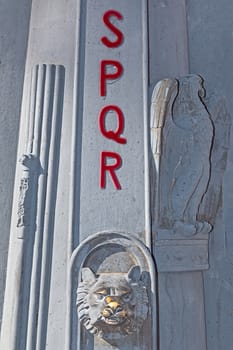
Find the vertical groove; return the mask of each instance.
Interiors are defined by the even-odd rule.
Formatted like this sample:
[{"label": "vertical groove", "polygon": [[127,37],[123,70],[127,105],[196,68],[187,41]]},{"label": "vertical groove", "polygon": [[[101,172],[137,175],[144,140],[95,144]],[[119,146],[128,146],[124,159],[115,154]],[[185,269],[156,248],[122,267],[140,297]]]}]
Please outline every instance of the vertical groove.
[{"label": "vertical groove", "polygon": [[[35,151],[33,148],[33,139],[36,132],[37,134],[37,140],[40,139],[41,130],[42,114],[41,104],[43,100],[43,91],[45,75],[45,67],[42,65],[36,65],[33,70],[33,76],[32,80],[29,116],[29,134],[28,143],[27,147],[29,151],[34,153],[34,156],[38,159],[39,154],[37,146]],[[35,220],[36,202],[36,190],[37,189],[33,188],[32,195],[32,199],[34,199],[34,202],[32,202],[33,207],[33,211],[30,223],[31,229],[29,232],[29,241],[30,243],[26,253],[25,251],[25,264],[29,265],[28,264],[28,259],[32,258],[33,252],[30,252],[30,248],[33,249],[34,234],[35,230],[35,225],[33,221]],[[25,337],[21,334],[20,350],[24,350],[26,346],[27,324],[32,325],[32,329],[35,329],[35,324],[33,321],[35,315],[30,312],[31,306],[33,302],[29,296],[29,304],[28,308],[27,313],[23,314],[23,318],[21,319],[21,323],[26,322],[24,326],[26,331]],[[28,279],[27,283],[29,289],[30,287],[30,275],[28,272]],[[24,270],[30,271],[29,266],[25,266]],[[27,294],[31,294],[29,290],[27,290]],[[37,178],[33,180],[37,183]],[[35,182],[32,186],[36,185]]]},{"label": "vertical groove", "polygon": [[[54,172],[54,166],[56,166],[55,155],[55,146],[57,130],[56,121],[58,111],[59,97],[62,101],[59,91],[60,75],[56,78],[55,71],[62,71],[61,65],[58,69],[53,65],[47,65],[43,64],[38,66],[38,76],[37,85],[33,83],[33,87],[36,87],[36,91],[34,91],[35,99],[31,101],[31,110],[35,110],[34,125],[34,132],[30,134],[29,147],[35,157],[40,159],[40,169],[41,173],[38,181],[37,204],[37,211],[35,231],[35,236],[33,244],[31,277],[30,292],[30,299],[28,315],[28,328],[26,350],[36,350],[37,327],[39,339],[46,334],[40,325],[44,323],[44,319],[47,314],[48,310],[43,308],[45,302],[43,293],[49,293],[49,289],[47,284],[46,269],[48,256],[47,256],[50,244],[48,241],[48,231],[52,236],[51,227],[51,221],[55,215],[51,213],[54,209],[51,196],[54,196],[54,187],[52,190],[51,183],[52,179],[56,185],[56,178],[53,178]],[[50,143],[52,142],[52,150],[50,152]],[[51,134],[51,126],[52,128],[52,140],[50,140]],[[48,177],[48,170],[52,172]],[[39,328],[38,326],[38,313],[39,315]],[[54,87],[55,82],[57,84],[55,89]],[[47,189],[48,180],[50,182]],[[26,348],[22,346],[22,350]]]},{"label": "vertical groove", "polygon": [[[42,245],[41,270],[40,295],[39,300],[37,335],[36,349],[45,349],[47,323],[48,311],[48,303],[50,286],[51,266],[51,261],[53,241],[54,221],[56,197],[58,153],[58,145],[59,141],[58,138],[61,122],[59,117],[61,113],[59,102],[61,97],[62,71],[62,66],[52,66],[49,75],[53,78],[50,82],[50,94],[52,101],[50,101],[52,110],[50,112],[49,118],[51,118],[51,127],[47,128],[52,132],[49,131],[49,137],[51,135],[50,146],[46,145],[49,149],[48,161],[48,165],[46,164],[48,171],[46,194],[46,200],[44,216],[44,224]],[[52,96],[52,89],[54,93]]]},{"label": "vertical groove", "polygon": [[143,16],[142,21],[142,30],[143,52],[143,102],[144,102],[143,106],[144,128],[144,164],[145,172],[144,170],[145,192],[145,241],[147,246],[151,251],[151,244],[152,246],[151,237],[151,226],[150,203],[150,194],[149,171],[149,140],[148,105],[148,90],[149,86],[148,77],[148,0],[143,0],[142,5],[142,12]]},{"label": "vertical groove", "polygon": [[35,109],[34,125],[33,140],[32,153],[36,156],[34,157],[39,157],[40,155],[40,143],[41,135],[42,117],[44,94],[44,88],[46,69],[45,65],[41,64],[42,65],[38,65],[38,78],[36,90],[34,94],[35,102],[34,101]]},{"label": "vertical groove", "polygon": [[29,124],[28,135],[26,151],[27,154],[31,154],[33,152],[33,148],[34,128],[35,118],[36,98],[37,90],[38,72],[39,66],[37,65],[36,64],[33,68],[31,86],[30,93],[30,97],[29,116]]},{"label": "vertical groove", "polygon": [[[72,285],[70,282],[72,278],[69,263],[74,247],[74,233],[75,221],[78,214],[76,211],[76,207],[77,179],[77,154],[82,151],[78,147],[78,135],[81,135],[81,122],[78,118],[83,118],[80,112],[82,103],[81,101],[82,97],[79,92],[79,87],[81,82],[80,73],[80,67],[84,64],[81,61],[82,50],[83,46],[82,35],[82,29],[84,13],[82,10],[83,5],[83,1],[79,0],[77,3],[76,30],[76,40],[74,64],[74,73],[73,96],[72,134],[71,142],[70,173],[70,181],[69,204],[69,221],[67,245],[67,279],[66,308],[66,314],[65,347],[66,350],[75,350],[79,349],[79,345],[74,344],[72,337],[74,332],[74,325],[73,318],[74,314],[72,292]],[[79,144],[81,144],[81,136],[80,137]]]},{"label": "vertical groove", "polygon": [[[45,176],[44,173],[39,178],[38,184],[37,209],[37,215],[35,237],[34,244],[31,279],[30,292],[29,317],[28,318],[28,329],[26,349],[30,350],[35,348],[35,344],[37,325],[38,302],[39,294],[40,258],[41,260],[41,245],[42,233],[41,231],[43,219],[43,211],[45,191],[44,188]],[[35,123],[33,148],[33,154],[39,158],[41,154],[41,140],[42,136],[45,131],[45,123],[44,106],[47,83],[48,85],[47,69],[46,65],[38,65],[39,69],[38,76],[38,84],[35,105]],[[40,167],[41,165],[44,170],[44,163],[43,154],[42,154]]]},{"label": "vertical groove", "polygon": [[[28,236],[32,230],[33,226],[31,218],[34,217],[34,206],[30,207],[30,213],[26,213],[30,218],[30,222],[25,225],[23,222],[17,229],[17,237],[20,238],[20,248],[18,251],[17,265],[18,277],[17,281],[14,286],[15,290],[15,295],[16,297],[14,301],[15,309],[14,313],[14,317],[11,329],[11,335],[13,340],[13,344],[12,349],[17,349],[21,346],[22,340],[25,342],[26,336],[27,321],[28,293],[28,283],[30,279],[28,272],[24,267],[28,257],[28,251],[30,244],[30,239],[28,239]],[[21,175],[21,179],[28,179],[28,187],[31,182],[31,189],[29,186],[28,191],[32,190],[30,201],[33,205],[33,192],[36,175],[30,167],[25,167],[22,162],[21,166],[23,169]],[[27,112],[29,119],[27,134],[27,138],[25,144],[25,152],[27,156],[30,152],[28,146],[31,135],[33,132],[34,115],[30,114],[30,108]],[[34,67],[31,82],[31,92],[35,94],[36,90],[37,78],[38,71],[37,67]],[[35,96],[32,97],[35,99]]]},{"label": "vertical groove", "polygon": [[[149,106],[148,102],[149,80],[149,24],[148,13],[149,15],[148,6],[148,0],[144,0],[142,4],[143,22],[143,29],[142,27],[143,35],[143,99],[144,103],[143,107],[144,123],[144,167],[145,195],[145,239],[146,245],[152,253],[152,238],[151,215],[151,209],[150,204],[151,200],[150,195],[150,168],[149,151],[150,147],[149,126]],[[151,273],[151,306],[152,310],[151,315],[151,344],[152,350],[158,349],[158,340],[157,323],[160,323],[157,319],[157,301],[157,293],[156,272],[154,268],[152,268]],[[150,265],[153,267],[153,264]]]},{"label": "vertical groove", "polygon": [[186,33],[185,32],[186,49],[187,50],[186,57],[186,65],[185,70],[186,68],[186,74],[190,74],[190,60],[189,43],[189,32],[188,21],[187,4],[187,0],[184,0],[183,6],[184,6],[185,25]]}]

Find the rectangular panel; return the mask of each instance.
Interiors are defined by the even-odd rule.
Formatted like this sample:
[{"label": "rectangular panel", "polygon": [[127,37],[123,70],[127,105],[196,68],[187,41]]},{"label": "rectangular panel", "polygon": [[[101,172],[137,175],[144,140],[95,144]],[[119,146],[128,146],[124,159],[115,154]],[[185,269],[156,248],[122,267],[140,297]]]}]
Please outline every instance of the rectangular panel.
[{"label": "rectangular panel", "polygon": [[[78,75],[77,127],[74,131],[77,151],[76,166],[73,172],[75,188],[80,188],[80,198],[73,193],[73,210],[72,249],[70,280],[70,316],[67,328],[70,332],[68,336],[67,348],[78,349],[100,350],[112,347],[123,350],[156,348],[156,327],[151,315],[156,313],[155,296],[154,269],[153,262],[143,243],[150,245],[150,231],[145,211],[149,217],[148,200],[145,191],[148,168],[145,175],[145,166],[149,154],[144,150],[147,144],[148,92],[148,72],[147,1],[103,1],[89,0],[82,2],[81,13],[82,12]],[[132,312],[126,313],[122,319],[110,320],[108,304],[101,312],[93,305],[89,305],[91,316],[90,321],[83,307],[83,288],[93,282],[104,279],[106,286],[110,286],[104,299],[105,304],[111,299],[115,289],[119,295],[113,302],[118,302],[124,312],[127,302],[122,307],[121,287],[125,282],[129,288],[130,272],[138,269],[140,277],[148,276],[148,284],[141,281],[144,291],[134,291],[135,298],[142,298],[135,303],[143,307],[139,310],[135,307],[136,320],[132,321]],[[137,244],[145,249],[146,255],[137,249]],[[75,309],[78,309],[79,321],[73,316]],[[146,307],[149,302],[154,305],[150,308]],[[132,241],[136,235],[139,241]],[[74,304],[77,290],[76,307]],[[79,161],[79,152],[81,147],[81,156]],[[78,175],[80,170],[80,180]],[[114,327],[112,322],[116,322]]]},{"label": "rectangular panel", "polygon": [[[143,40],[143,19],[144,15],[143,8],[145,2],[137,0],[131,5],[124,1],[106,1],[102,2],[90,0],[86,2],[86,29],[84,67],[83,120],[81,176],[81,214],[80,233],[82,239],[92,233],[106,229],[112,229],[138,233],[143,232],[145,227],[144,218],[144,114],[143,107],[145,103],[143,86],[146,78],[146,74],[143,61],[146,53],[143,47],[146,43]],[[109,10],[117,11],[111,13]]]}]

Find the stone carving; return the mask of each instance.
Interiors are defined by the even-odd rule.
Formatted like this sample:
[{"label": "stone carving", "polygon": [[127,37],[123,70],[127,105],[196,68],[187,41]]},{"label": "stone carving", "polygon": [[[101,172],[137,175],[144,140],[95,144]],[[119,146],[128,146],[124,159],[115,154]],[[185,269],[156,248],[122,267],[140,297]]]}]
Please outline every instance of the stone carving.
[{"label": "stone carving", "polygon": [[81,269],[81,280],[77,292],[77,299],[76,303],[80,320],[87,330],[93,334],[97,334],[101,337],[107,339],[117,339],[135,332],[141,327],[148,314],[148,295],[146,285],[146,279],[141,271],[139,266],[133,266],[128,273],[102,273],[97,276],[90,268],[86,267]]},{"label": "stone carving", "polygon": [[[39,165],[39,161],[36,157],[31,154],[24,154],[19,161],[23,169],[22,174],[20,181],[19,196],[18,209],[17,213],[18,215],[17,228],[23,228],[30,225],[31,217],[31,210],[33,198],[33,193],[35,189],[35,184],[37,180],[36,178],[36,174],[39,175],[40,169]],[[24,238],[24,232],[22,229],[18,234],[18,238]]]},{"label": "stone carving", "polygon": [[201,99],[204,95],[203,81],[200,76],[192,75],[176,80],[165,80],[159,83],[155,89],[152,99],[151,140],[157,179],[155,204],[157,213],[156,221],[159,228],[171,231],[175,234],[183,236],[191,236],[200,233],[202,234],[207,233],[211,230],[211,226],[206,220],[202,220],[198,217],[200,204],[207,189],[210,177],[210,158],[213,135],[213,125],[208,112]]},{"label": "stone carving", "polygon": [[[156,269],[154,261],[148,248],[142,241],[129,232],[119,232],[111,230],[98,232],[91,234],[76,247],[71,256],[68,278],[68,288],[67,292],[70,297],[67,310],[66,337],[66,349],[88,349],[93,346],[99,349],[106,348],[127,349],[131,347],[137,349],[142,349],[145,342],[151,342],[148,348],[156,349],[158,340],[157,333],[157,290]],[[148,336],[149,332],[151,336],[149,340]]]},{"label": "stone carving", "polygon": [[211,116],[214,126],[214,138],[212,146],[211,156],[210,163],[211,171],[211,175],[207,191],[204,197],[200,207],[199,213],[199,217],[202,221],[204,219],[214,225],[218,210],[221,206],[222,202],[222,187],[223,177],[227,164],[227,160],[230,141],[231,117],[227,109],[226,100],[222,97],[220,97],[215,94],[211,94],[209,98],[205,99],[205,103]]},{"label": "stone carving", "polygon": [[18,218],[17,227],[20,227],[28,225],[28,224],[25,219],[25,210],[27,194],[29,187],[29,179],[27,178],[22,178],[20,181],[20,191],[18,209]]},{"label": "stone carving", "polygon": [[46,347],[46,333],[50,287],[50,281],[48,277],[51,269],[51,261],[53,253],[53,246],[55,211],[55,205],[57,193],[58,169],[60,154],[60,139],[62,123],[64,87],[65,70],[63,66],[51,64],[36,64],[33,68],[32,73],[29,97],[28,115],[26,121],[27,128],[24,148],[25,152],[20,159],[20,189],[17,213],[17,238],[25,241],[18,252],[17,271],[22,271],[22,277],[19,281],[17,300],[14,300],[15,314],[15,320],[22,319],[21,323],[13,333],[17,343],[20,341],[21,349],[42,349]]}]

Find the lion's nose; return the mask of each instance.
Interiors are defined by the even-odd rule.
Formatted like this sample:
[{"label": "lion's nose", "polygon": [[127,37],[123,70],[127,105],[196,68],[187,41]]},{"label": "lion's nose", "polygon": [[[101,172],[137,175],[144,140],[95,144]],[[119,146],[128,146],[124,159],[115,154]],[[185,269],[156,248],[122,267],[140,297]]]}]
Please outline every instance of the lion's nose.
[{"label": "lion's nose", "polygon": [[117,304],[120,305],[120,301],[119,297],[115,296],[107,296],[106,298],[105,296],[105,300],[106,304],[111,304],[109,303],[113,304],[113,306]]},{"label": "lion's nose", "polygon": [[118,310],[116,309],[122,306],[121,305],[118,299],[117,301],[117,298],[113,298],[108,296],[108,297],[105,298],[105,301],[108,306],[109,307],[114,311]]},{"label": "lion's nose", "polygon": [[113,296],[107,296],[105,299],[105,303],[107,304],[104,309],[101,313],[105,318],[110,318],[117,315],[124,318],[126,317],[126,311],[122,305],[120,300],[119,297]]},{"label": "lion's nose", "polygon": [[113,313],[121,312],[123,309],[120,301],[118,297],[113,296],[111,297],[112,296],[107,296],[105,299],[106,305],[107,303],[107,308],[111,309]]},{"label": "lion's nose", "polygon": [[105,302],[108,304],[111,302],[117,301],[116,297],[112,296],[106,296],[105,298]]},{"label": "lion's nose", "polygon": [[108,307],[110,307],[114,312],[118,312],[122,310],[122,308],[120,304],[118,303],[120,302],[114,301],[108,303]]}]

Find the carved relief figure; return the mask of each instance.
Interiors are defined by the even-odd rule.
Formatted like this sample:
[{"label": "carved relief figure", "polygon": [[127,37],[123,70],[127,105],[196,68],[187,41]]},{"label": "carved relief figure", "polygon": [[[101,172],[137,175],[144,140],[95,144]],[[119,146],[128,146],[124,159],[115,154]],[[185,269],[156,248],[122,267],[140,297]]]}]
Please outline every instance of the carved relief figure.
[{"label": "carved relief figure", "polygon": [[[174,233],[189,236],[199,233],[206,233],[210,231],[211,227],[208,222],[198,219],[199,208],[207,189],[210,176],[210,158],[213,135],[213,125],[209,115],[201,99],[204,95],[203,81],[201,77],[196,75],[191,75],[174,82],[170,81],[170,88],[179,92],[170,103],[170,110],[164,110],[164,124],[162,128],[162,138],[159,139],[161,151],[160,159],[157,177],[158,185],[158,223],[160,228],[172,229]],[[156,143],[156,139],[152,142]]]},{"label": "carved relief figure", "polygon": [[[17,215],[18,213],[18,218],[17,227],[20,228],[24,227],[29,226],[30,219],[30,215],[32,204],[33,191],[36,183],[36,172],[38,176],[40,170],[39,165],[38,159],[31,154],[24,155],[21,157],[20,161],[22,168],[22,177],[20,181],[19,195],[18,210]],[[19,237],[22,238],[24,237]]]},{"label": "carved relief figure", "polygon": [[102,273],[98,276],[88,267],[82,268],[81,273],[82,278],[77,291],[77,301],[78,315],[81,322],[90,333],[97,334],[101,337],[106,338],[117,339],[137,331],[142,325],[148,314],[148,296],[146,286],[146,282],[141,273],[139,266],[133,266],[128,273]]},{"label": "carved relief figure", "polygon": [[22,178],[20,181],[20,191],[18,207],[18,220],[17,227],[19,227],[26,226],[27,224],[25,221],[25,206],[27,195],[27,194],[29,187],[29,179],[27,178]]}]

